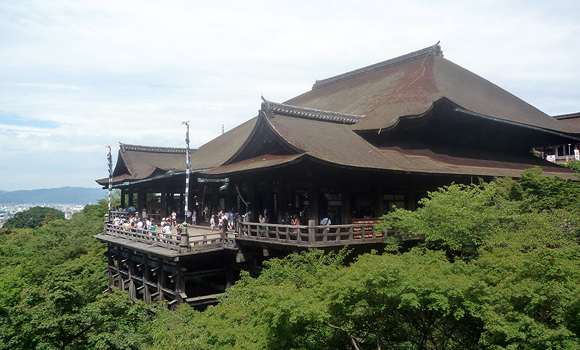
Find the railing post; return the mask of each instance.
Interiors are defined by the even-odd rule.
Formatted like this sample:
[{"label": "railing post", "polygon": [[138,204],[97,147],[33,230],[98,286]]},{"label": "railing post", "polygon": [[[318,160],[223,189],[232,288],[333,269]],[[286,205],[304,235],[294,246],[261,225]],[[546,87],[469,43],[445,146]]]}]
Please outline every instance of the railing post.
[{"label": "railing post", "polygon": [[315,235],[316,231],[315,226],[316,224],[314,220],[309,220],[308,223],[308,242],[309,244],[313,244],[315,241]]},{"label": "railing post", "polygon": [[221,234],[220,232],[221,243],[224,244],[225,244],[226,240],[227,224],[223,225],[222,224]]},{"label": "railing post", "polygon": [[189,250],[189,242],[188,227],[186,222],[183,223],[183,228],[181,232],[180,243],[180,250],[181,252],[185,252]]}]

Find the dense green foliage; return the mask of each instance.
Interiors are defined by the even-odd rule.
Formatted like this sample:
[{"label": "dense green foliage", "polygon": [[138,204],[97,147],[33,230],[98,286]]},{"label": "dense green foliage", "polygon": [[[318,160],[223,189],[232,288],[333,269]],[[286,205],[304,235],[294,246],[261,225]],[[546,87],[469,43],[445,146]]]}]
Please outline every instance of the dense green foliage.
[{"label": "dense green foliage", "polygon": [[228,291],[228,297],[204,312],[198,312],[184,306],[175,311],[160,310],[157,319],[149,324],[147,349],[162,349],[170,347],[194,349],[556,349],[580,349],[580,288],[579,203],[580,187],[578,183],[543,176],[539,168],[524,172],[520,182],[507,179],[472,186],[452,185],[429,194],[416,211],[398,210],[385,216],[381,225],[383,229],[396,229],[403,236],[421,236],[423,243],[410,250],[398,245],[396,239],[389,239],[388,253],[360,255],[351,263],[346,265],[343,252],[337,255],[314,252],[269,261],[261,276],[254,279],[246,275]]},{"label": "dense green foliage", "polygon": [[64,214],[63,212],[53,208],[36,206],[26,211],[16,213],[13,218],[8,220],[3,224],[4,228],[36,228],[58,219],[64,219]]},{"label": "dense green foliage", "polygon": [[[508,179],[468,186],[451,185],[429,194],[415,211],[399,209],[383,217],[382,230],[397,230],[398,236],[387,241],[385,251],[352,257],[347,249],[337,253],[310,252],[269,260],[259,278],[252,278],[245,272],[219,304],[201,312],[183,304],[174,311],[157,304],[155,316],[147,317],[145,305],[131,302],[123,293],[103,294],[105,288],[103,246],[90,236],[101,230],[105,205],[88,207],[70,221],[56,220],[36,229],[3,230],[0,239],[0,349],[295,349],[580,349],[580,187],[578,183],[543,176],[539,169],[530,169],[518,182]],[[403,237],[421,237],[421,244],[412,248],[401,244]]]},{"label": "dense green foliage", "polygon": [[1,229],[0,234],[0,349],[138,349],[143,337],[136,330],[146,319],[146,307],[141,304],[134,304],[123,293],[103,294],[108,281],[104,273],[106,266],[103,254],[106,248],[91,236],[102,231],[103,217],[106,212],[106,204],[103,200],[99,205],[87,206],[81,213],[75,214],[71,220],[55,219],[35,228],[19,229]]}]

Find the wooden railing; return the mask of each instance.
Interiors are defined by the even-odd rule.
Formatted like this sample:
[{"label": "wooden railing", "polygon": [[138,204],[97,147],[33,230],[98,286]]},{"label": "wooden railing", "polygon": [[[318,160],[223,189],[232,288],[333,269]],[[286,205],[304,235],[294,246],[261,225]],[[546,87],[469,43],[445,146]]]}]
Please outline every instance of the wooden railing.
[{"label": "wooden railing", "polygon": [[366,223],[345,225],[317,225],[311,220],[308,225],[287,225],[255,223],[242,223],[240,233],[236,240],[250,239],[260,241],[276,243],[312,246],[328,246],[352,244],[374,243],[379,242],[385,239],[385,233],[376,231],[374,225]]},{"label": "wooden railing", "polygon": [[107,223],[105,225],[105,234],[115,237],[125,238],[131,241],[143,243],[153,246],[159,246],[181,252],[186,252],[203,248],[220,248],[229,244],[234,245],[233,237],[224,236],[221,232],[214,233],[192,234],[186,234],[185,231],[180,234],[162,232],[144,229],[140,229]]},{"label": "wooden railing", "polygon": [[246,241],[250,240],[278,244],[312,247],[337,246],[351,244],[377,243],[382,241],[386,238],[386,234],[375,230],[374,225],[367,223],[344,225],[316,225],[312,220],[306,225],[291,225],[252,223],[241,223],[239,234],[231,232],[225,233],[221,232],[185,233],[178,234],[174,233],[165,233],[158,231],[134,228],[110,223],[105,224],[104,234],[146,244],[150,246],[158,246],[184,253],[211,248],[236,248],[237,241]]}]

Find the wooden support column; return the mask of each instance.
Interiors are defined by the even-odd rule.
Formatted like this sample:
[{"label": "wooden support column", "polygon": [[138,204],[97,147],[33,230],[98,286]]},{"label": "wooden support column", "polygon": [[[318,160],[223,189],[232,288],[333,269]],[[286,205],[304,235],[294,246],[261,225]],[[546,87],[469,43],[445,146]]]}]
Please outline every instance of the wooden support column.
[{"label": "wooden support column", "polygon": [[126,208],[126,195],[127,193],[125,189],[121,189],[121,206],[122,208]]},{"label": "wooden support column", "polygon": [[177,212],[179,213],[178,218],[177,220],[179,221],[181,217],[183,217],[183,221],[185,221],[185,214],[184,210],[185,202],[185,194],[186,193],[182,192],[180,194],[180,200],[178,204],[177,205],[178,209]]},{"label": "wooden support column", "polygon": [[317,183],[311,182],[309,188],[308,192],[309,208],[309,220],[313,220],[317,223],[321,222],[320,221],[319,214],[319,206],[320,188]]},{"label": "wooden support column", "polygon": [[342,195],[341,208],[341,212],[342,224],[348,224],[352,223],[351,197],[351,194],[348,188],[344,188],[341,197]]},{"label": "wooden support column", "polygon": [[236,280],[235,276],[235,272],[233,267],[231,264],[226,267],[226,289],[229,288],[234,285]]},{"label": "wooden support column", "polygon": [[134,279],[135,273],[135,263],[133,259],[133,255],[130,251],[126,262],[129,282],[128,288],[130,297],[131,300],[135,300],[137,299],[136,294],[136,287]]},{"label": "wooden support column", "polygon": [[166,274],[163,267],[164,263],[160,258],[159,260],[159,264],[157,272],[158,277],[157,286],[157,290],[159,294],[159,301],[162,301],[166,299],[164,294],[164,290],[166,286]]},{"label": "wooden support column", "polygon": [[279,187],[278,196],[278,209],[277,222],[275,223],[280,223],[282,222],[286,212],[288,212],[291,216],[292,212],[292,208],[291,201],[289,197],[289,190],[284,187],[283,185]]},{"label": "wooden support column", "polygon": [[378,187],[376,192],[375,193],[375,217],[380,217],[385,214],[384,210],[383,195],[384,191],[383,186],[376,186]]},{"label": "wooden support column", "polygon": [[181,266],[181,265],[178,261],[176,264],[176,269],[174,279],[175,277],[175,291],[177,303],[180,304],[186,301],[187,297],[186,293],[185,292],[185,280],[184,273],[186,270],[186,268]]},{"label": "wooden support column", "polygon": [[167,193],[165,189],[166,188],[164,188],[161,193],[161,216],[163,217],[167,217]]},{"label": "wooden support column", "polygon": [[251,223],[257,221],[258,215],[260,214],[256,211],[260,209],[257,206],[257,201],[258,197],[256,191],[256,184],[254,183],[250,183],[247,185],[248,191],[248,200],[250,203],[249,207],[248,205],[248,210],[252,212],[252,216],[251,214],[249,219]]},{"label": "wooden support column", "polygon": [[137,204],[138,216],[140,216],[141,217],[143,209],[145,208],[146,210],[146,194],[144,190],[139,190],[137,193]]},{"label": "wooden support column", "polygon": [[123,291],[127,290],[128,286],[124,277],[127,273],[126,268],[126,260],[123,256],[122,252],[122,248],[119,246],[118,250],[117,261],[117,267],[119,275],[118,274],[119,282],[119,289]]},{"label": "wooden support column", "polygon": [[235,188],[234,183],[230,183],[227,192],[229,200],[229,210],[234,210],[234,212],[236,212],[238,207],[238,197],[237,192]]},{"label": "wooden support column", "polygon": [[130,189],[129,191],[129,195],[128,202],[129,207],[132,206],[134,206],[134,189]]},{"label": "wooden support column", "polygon": [[111,292],[115,285],[115,274],[116,276],[113,252],[113,245],[110,243],[108,243],[107,257],[108,265],[108,269],[109,281],[107,291]]},{"label": "wooden support column", "polygon": [[143,276],[143,285],[144,289],[143,294],[143,300],[146,304],[150,304],[152,300],[151,299],[151,292],[149,288],[149,284],[147,283],[151,282],[151,269],[149,265],[149,260],[148,258],[145,254],[143,257],[143,264],[142,268]]}]

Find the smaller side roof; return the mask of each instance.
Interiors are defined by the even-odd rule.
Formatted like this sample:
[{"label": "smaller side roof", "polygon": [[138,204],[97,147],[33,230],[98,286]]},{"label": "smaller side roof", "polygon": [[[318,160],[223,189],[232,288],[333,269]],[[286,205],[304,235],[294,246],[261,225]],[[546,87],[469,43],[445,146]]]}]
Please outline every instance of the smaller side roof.
[{"label": "smaller side roof", "polygon": [[[128,181],[133,181],[146,179],[162,175],[170,171],[175,172],[184,171],[186,166],[186,148],[157,147],[125,144],[121,143],[116,165],[113,174],[113,182],[116,183]],[[108,184],[109,178],[96,180],[100,185],[104,185]],[[195,149],[191,152],[195,153]]]},{"label": "smaller side roof", "polygon": [[578,113],[573,113],[561,115],[557,115],[553,117],[555,119],[560,123],[573,130],[580,129],[580,112],[576,112]]},{"label": "smaller side roof", "polygon": [[210,169],[221,165],[231,158],[242,146],[247,141],[255,127],[258,118],[254,117],[246,122],[223,134],[203,145],[191,156],[191,170],[201,170]]}]

